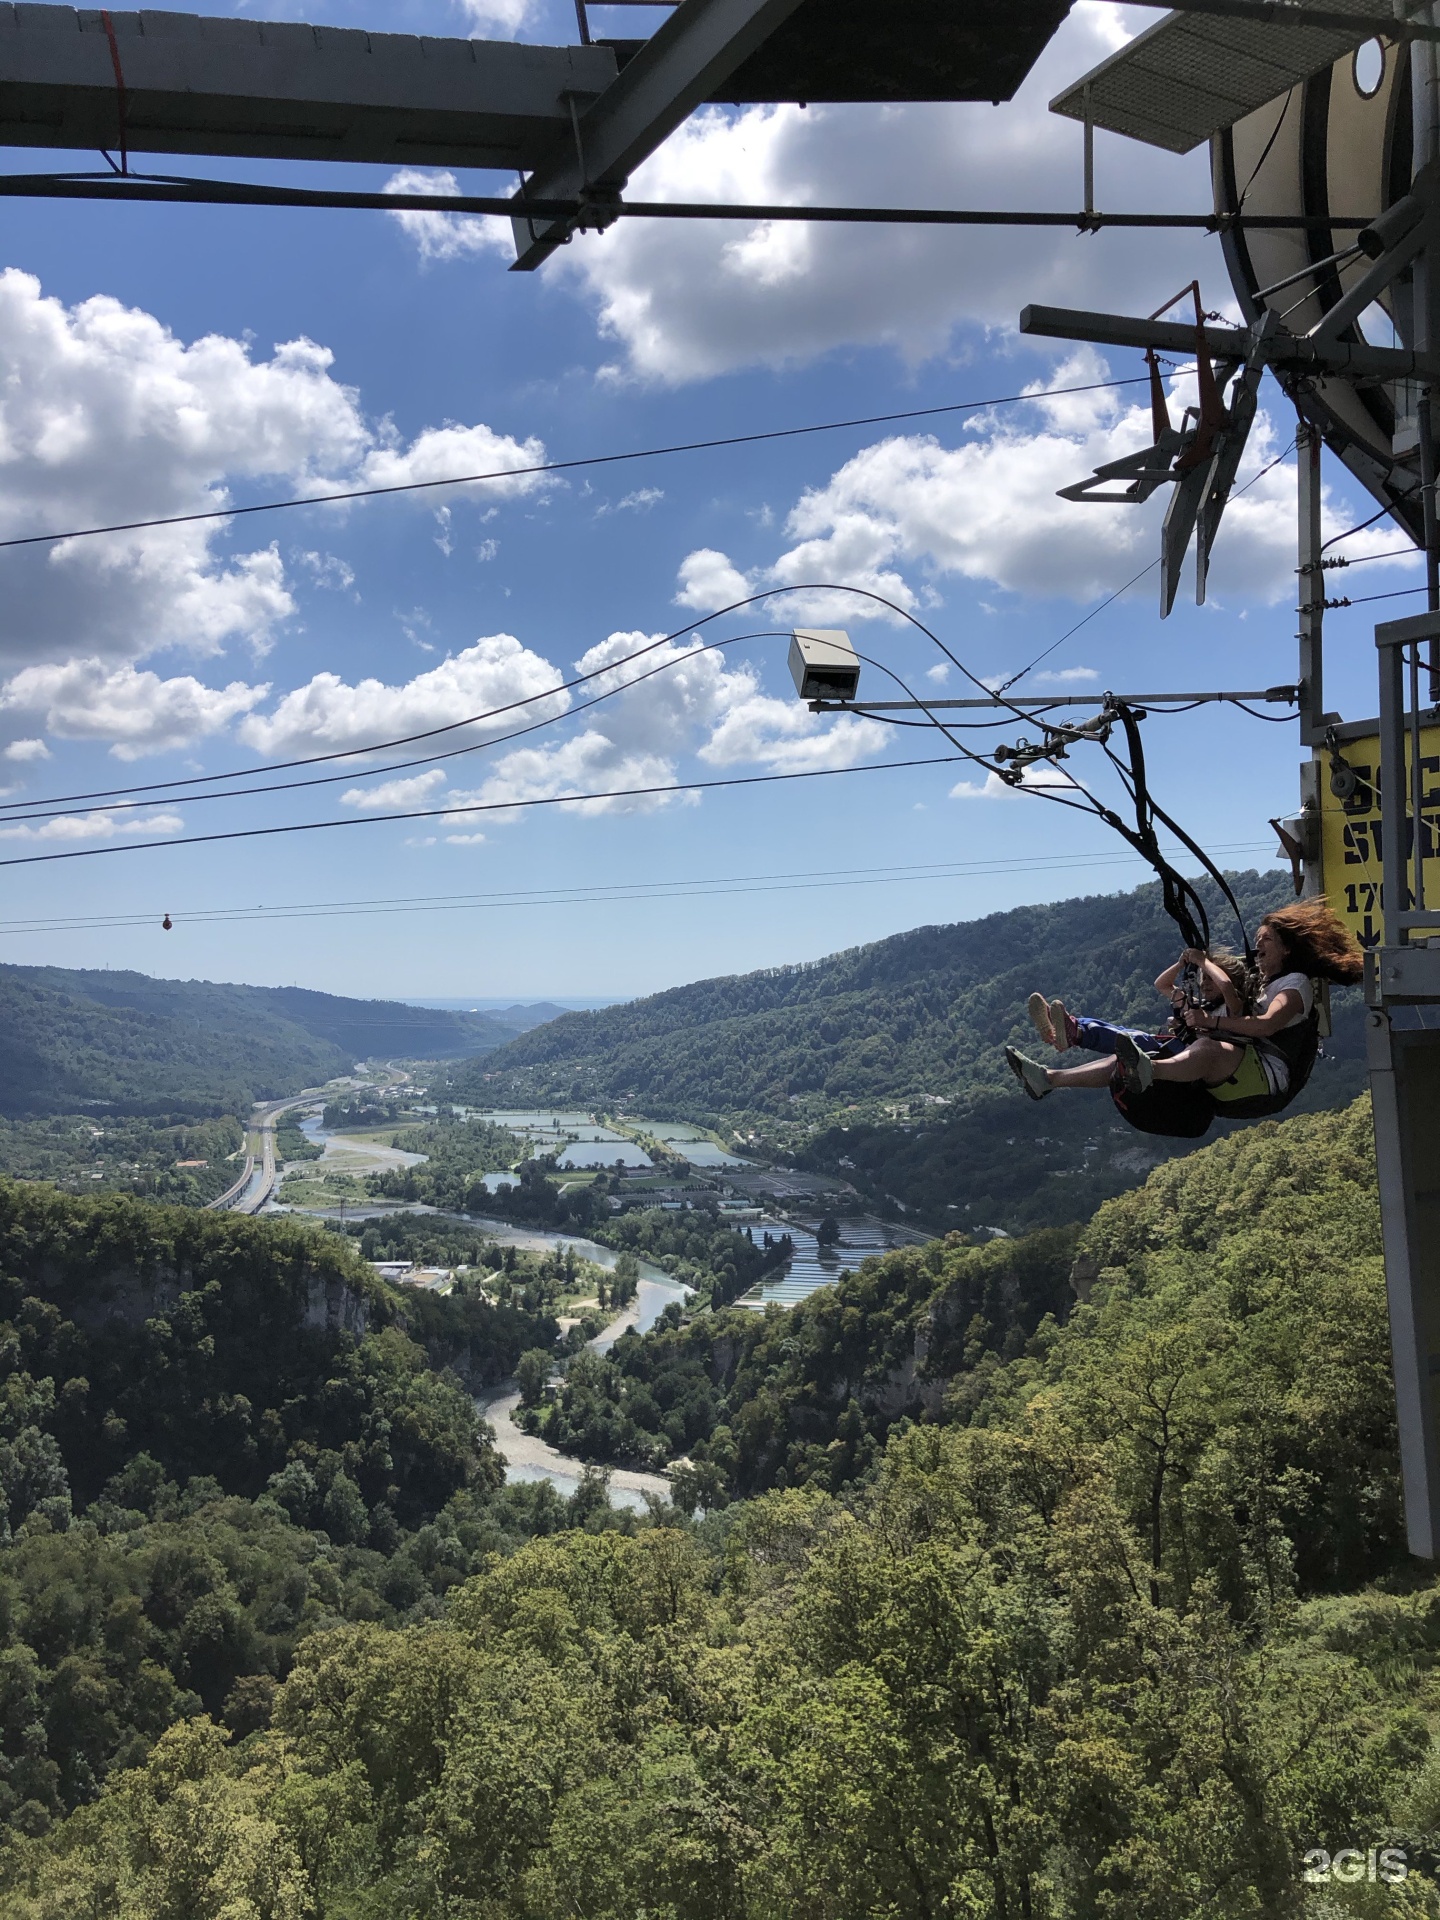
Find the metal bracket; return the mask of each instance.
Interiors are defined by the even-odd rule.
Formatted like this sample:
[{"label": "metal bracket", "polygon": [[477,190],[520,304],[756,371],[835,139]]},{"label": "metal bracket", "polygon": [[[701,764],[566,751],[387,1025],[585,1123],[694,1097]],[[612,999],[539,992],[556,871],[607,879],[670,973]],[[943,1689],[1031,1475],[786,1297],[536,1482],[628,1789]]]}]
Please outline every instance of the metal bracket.
[{"label": "metal bracket", "polygon": [[1387,946],[1368,950],[1365,956],[1364,997],[1367,1005],[1379,1009],[1391,1006],[1440,1003],[1440,947],[1407,945],[1399,947]]}]

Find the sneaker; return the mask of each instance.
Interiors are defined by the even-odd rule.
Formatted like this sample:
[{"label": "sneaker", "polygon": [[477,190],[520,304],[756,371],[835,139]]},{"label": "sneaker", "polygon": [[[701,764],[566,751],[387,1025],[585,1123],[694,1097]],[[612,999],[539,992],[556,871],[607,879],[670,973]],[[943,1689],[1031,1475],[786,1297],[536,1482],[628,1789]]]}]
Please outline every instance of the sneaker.
[{"label": "sneaker", "polygon": [[1016,1049],[1007,1046],[1004,1050],[1005,1060],[1032,1100],[1040,1100],[1047,1096],[1051,1089],[1046,1068],[1039,1063],[1019,1053]]},{"label": "sneaker", "polygon": [[1027,1010],[1032,1023],[1042,1040],[1053,1046],[1058,1044],[1052,1027],[1049,1006],[1043,994],[1037,991],[1029,996]]},{"label": "sneaker", "polygon": [[1063,1001],[1057,999],[1051,1002],[1048,1010],[1050,1026],[1054,1037],[1053,1042],[1057,1050],[1064,1051],[1077,1045],[1078,1033],[1077,1024],[1065,1007]]},{"label": "sneaker", "polygon": [[1147,1091],[1152,1086],[1154,1078],[1151,1058],[1138,1047],[1128,1034],[1117,1035],[1114,1051],[1123,1071],[1127,1091],[1133,1095]]}]

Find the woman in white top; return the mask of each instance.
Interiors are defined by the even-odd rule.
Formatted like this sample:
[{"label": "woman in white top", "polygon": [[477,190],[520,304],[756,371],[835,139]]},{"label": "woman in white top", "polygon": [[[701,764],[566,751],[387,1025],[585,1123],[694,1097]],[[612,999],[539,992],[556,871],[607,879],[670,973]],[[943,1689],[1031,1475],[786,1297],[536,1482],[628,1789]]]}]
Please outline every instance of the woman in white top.
[{"label": "woman in white top", "polygon": [[[1345,985],[1360,980],[1363,958],[1349,930],[1321,896],[1296,901],[1265,916],[1256,938],[1256,959],[1263,985],[1253,1014],[1239,1015],[1205,1009],[1187,1009],[1185,1017],[1194,1037],[1186,1048],[1168,1058],[1150,1059],[1131,1043],[1117,1042],[1116,1055],[1127,1093],[1141,1093],[1155,1081],[1197,1082],[1204,1086],[1222,1116],[1228,1104],[1264,1099],[1276,1112],[1301,1087],[1315,1058],[1316,1038],[1312,1016],[1315,978]],[[1007,1059],[1032,1098],[1041,1098],[1057,1087],[1109,1086],[1116,1070],[1107,1060],[1075,1068],[1048,1068],[1007,1048]]]}]

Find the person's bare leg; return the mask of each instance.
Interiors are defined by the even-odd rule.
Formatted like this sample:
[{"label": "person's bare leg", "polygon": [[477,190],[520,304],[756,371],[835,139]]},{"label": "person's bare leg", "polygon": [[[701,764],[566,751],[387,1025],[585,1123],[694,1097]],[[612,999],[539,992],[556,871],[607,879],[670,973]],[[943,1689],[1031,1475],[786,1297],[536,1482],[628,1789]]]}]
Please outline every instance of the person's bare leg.
[{"label": "person's bare leg", "polygon": [[1046,1070],[1049,1084],[1052,1089],[1066,1087],[1095,1088],[1109,1085],[1115,1079],[1116,1063],[1112,1056],[1105,1056],[1097,1060],[1083,1065],[1065,1068],[1050,1068]]},{"label": "person's bare leg", "polygon": [[1200,1081],[1209,1086],[1219,1085],[1235,1072],[1243,1053],[1243,1048],[1202,1035],[1181,1052],[1167,1057],[1156,1058],[1152,1063],[1155,1080]]}]

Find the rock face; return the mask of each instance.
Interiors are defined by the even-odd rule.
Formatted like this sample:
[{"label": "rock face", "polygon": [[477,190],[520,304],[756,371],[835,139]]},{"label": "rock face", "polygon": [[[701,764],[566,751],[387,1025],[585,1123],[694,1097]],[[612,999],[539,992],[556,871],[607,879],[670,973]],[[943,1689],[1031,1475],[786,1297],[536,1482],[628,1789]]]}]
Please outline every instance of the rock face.
[{"label": "rock face", "polygon": [[371,1319],[370,1306],[367,1297],[355,1282],[333,1274],[312,1273],[307,1280],[305,1309],[302,1324],[306,1327],[334,1332],[346,1331],[358,1339],[369,1330]]},{"label": "rock face", "polygon": [[388,1292],[359,1264],[350,1246],[284,1223],[149,1205],[121,1195],[93,1201],[63,1196],[39,1184],[0,1181],[0,1276],[10,1276],[27,1292],[54,1303],[69,1320],[91,1332],[106,1326],[135,1329],[172,1311],[188,1294],[205,1293],[223,1321],[254,1338],[283,1342],[304,1330],[359,1338],[396,1317]]}]

